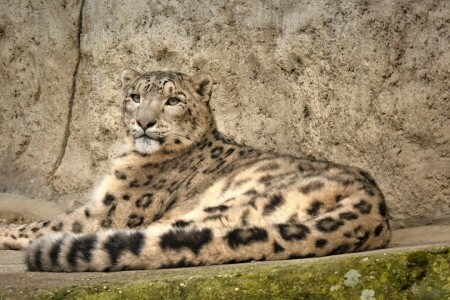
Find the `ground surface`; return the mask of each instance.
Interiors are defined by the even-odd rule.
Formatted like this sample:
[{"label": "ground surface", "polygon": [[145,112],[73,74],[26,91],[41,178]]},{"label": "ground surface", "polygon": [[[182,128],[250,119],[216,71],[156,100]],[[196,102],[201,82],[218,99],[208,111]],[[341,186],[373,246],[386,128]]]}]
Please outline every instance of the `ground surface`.
[{"label": "ground surface", "polygon": [[[400,247],[368,252],[313,259],[267,262],[256,262],[232,265],[162,270],[140,271],[131,271],[112,273],[27,273],[23,264],[23,253],[16,251],[0,251],[0,299],[34,298],[53,299],[243,299],[328,299],[447,299],[450,295],[450,244],[448,240],[448,228],[430,227],[396,231],[393,245],[398,246],[407,244],[402,236],[414,236],[425,231],[433,234],[432,242],[433,246],[416,246]],[[423,241],[410,239],[409,244]]]},{"label": "ground surface", "polygon": [[[114,297],[131,298],[145,296],[150,298],[184,299],[200,295],[204,298],[219,299],[240,298],[245,299],[255,297],[291,297],[302,298],[334,295],[334,298],[361,296],[361,299],[375,299],[372,294],[408,297],[413,295],[415,299],[439,299],[450,290],[450,225],[431,225],[412,228],[394,230],[390,248],[384,250],[322,258],[271,262],[263,262],[221,266],[147,271],[132,271],[112,273],[28,273],[23,262],[24,253],[19,251],[0,251],[0,298],[33,298],[39,296],[53,298],[61,297],[107,299]],[[24,223],[34,220],[50,217],[62,211],[62,207],[46,201],[37,201],[15,196],[0,194],[0,223]],[[292,280],[302,281],[302,289],[298,290],[298,284],[286,289],[281,288],[293,284]],[[385,288],[374,284],[381,283],[374,278],[381,278],[386,281]],[[352,286],[354,280],[360,283]],[[399,290],[404,294],[396,294]],[[434,296],[430,297],[432,291]]]}]

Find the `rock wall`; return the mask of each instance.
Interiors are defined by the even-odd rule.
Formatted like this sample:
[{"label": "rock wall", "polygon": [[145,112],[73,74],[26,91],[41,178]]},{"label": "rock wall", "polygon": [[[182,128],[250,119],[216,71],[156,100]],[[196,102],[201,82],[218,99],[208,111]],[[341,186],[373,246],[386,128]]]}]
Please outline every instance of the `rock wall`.
[{"label": "rock wall", "polygon": [[142,1],[79,0],[75,1],[1,1],[0,6],[0,131],[0,191],[57,200],[69,197],[83,203],[83,196],[106,168],[108,159],[113,155],[122,126],[120,119],[121,90],[118,76],[125,66],[141,70],[172,69],[192,74],[200,70],[209,72],[215,80],[212,104],[219,126],[223,132],[241,142],[265,149],[301,156],[305,155],[363,167],[372,173],[384,190],[396,227],[450,221],[450,102],[449,97],[450,43],[450,3],[444,0],[404,1],[315,1]]}]

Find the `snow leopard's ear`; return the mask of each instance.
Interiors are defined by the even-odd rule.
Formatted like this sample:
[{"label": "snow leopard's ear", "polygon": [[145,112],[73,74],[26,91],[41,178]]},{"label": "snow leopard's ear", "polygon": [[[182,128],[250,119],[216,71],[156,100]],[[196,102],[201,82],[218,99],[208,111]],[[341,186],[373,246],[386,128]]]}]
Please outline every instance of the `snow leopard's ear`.
[{"label": "snow leopard's ear", "polygon": [[136,77],[140,76],[140,73],[130,68],[129,68],[122,70],[121,77],[122,87],[125,89],[133,82]]},{"label": "snow leopard's ear", "polygon": [[201,97],[202,101],[206,102],[210,101],[212,90],[213,81],[212,76],[206,73],[197,73],[197,74],[191,77],[192,84],[195,92]]}]

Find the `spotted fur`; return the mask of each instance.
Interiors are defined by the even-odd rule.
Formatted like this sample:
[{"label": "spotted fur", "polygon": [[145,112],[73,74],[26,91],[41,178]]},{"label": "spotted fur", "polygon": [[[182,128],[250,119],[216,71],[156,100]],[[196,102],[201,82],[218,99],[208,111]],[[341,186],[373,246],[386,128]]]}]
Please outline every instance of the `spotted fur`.
[{"label": "spotted fur", "polygon": [[93,197],[84,207],[54,219],[21,226],[12,226],[1,229],[0,244],[1,249],[27,249],[26,261],[29,271],[109,271],[179,267],[268,260],[314,257],[375,249],[386,246],[390,238],[387,206],[381,192],[372,177],[362,170],[325,161],[318,161],[267,153],[239,144],[223,136],[217,129],[209,104],[213,81],[209,75],[200,74],[190,77],[176,72],[152,72],[141,74],[128,68],[122,75],[124,90],[123,117],[127,130],[129,148],[113,165],[110,175],[106,175]]}]

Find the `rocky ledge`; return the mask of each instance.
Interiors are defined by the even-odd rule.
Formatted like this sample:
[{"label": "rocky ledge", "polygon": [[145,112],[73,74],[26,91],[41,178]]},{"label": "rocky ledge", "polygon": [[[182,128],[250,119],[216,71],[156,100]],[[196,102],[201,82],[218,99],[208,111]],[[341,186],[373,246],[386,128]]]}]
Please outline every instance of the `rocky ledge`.
[{"label": "rocky ledge", "polygon": [[21,261],[23,253],[12,251],[0,251],[0,299],[32,298],[37,299],[365,299],[447,299],[450,295],[450,244],[396,248],[376,251],[320,258],[271,262],[256,262],[232,265],[148,271],[132,271],[112,273],[76,273],[72,274],[50,273],[27,273]]}]

